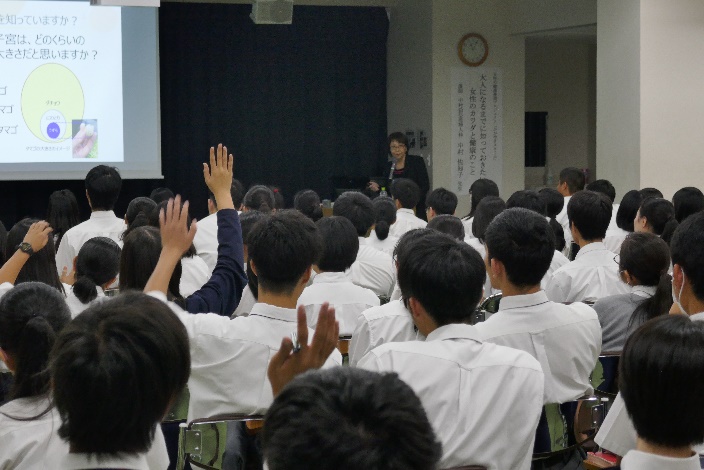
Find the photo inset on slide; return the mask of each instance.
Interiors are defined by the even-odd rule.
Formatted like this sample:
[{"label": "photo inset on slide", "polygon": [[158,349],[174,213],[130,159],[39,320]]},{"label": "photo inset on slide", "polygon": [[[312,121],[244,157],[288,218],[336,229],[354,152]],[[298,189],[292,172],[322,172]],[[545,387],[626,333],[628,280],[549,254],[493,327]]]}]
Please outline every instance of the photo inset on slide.
[{"label": "photo inset on slide", "polygon": [[97,119],[84,119],[82,120],[72,120],[72,152],[73,158],[98,158],[98,124]]}]

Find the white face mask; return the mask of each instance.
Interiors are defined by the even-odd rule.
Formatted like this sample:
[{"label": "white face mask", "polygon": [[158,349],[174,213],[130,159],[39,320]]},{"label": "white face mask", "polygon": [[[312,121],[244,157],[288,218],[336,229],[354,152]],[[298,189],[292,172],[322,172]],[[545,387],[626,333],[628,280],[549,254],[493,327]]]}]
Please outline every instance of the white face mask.
[{"label": "white face mask", "polygon": [[683,277],[682,281],[682,285],[679,292],[678,296],[675,296],[674,284],[674,280],[672,286],[672,295],[673,301],[679,308],[681,312],[686,314],[687,313],[680,303],[681,297],[683,291],[685,279],[685,275],[683,271],[682,273]]}]

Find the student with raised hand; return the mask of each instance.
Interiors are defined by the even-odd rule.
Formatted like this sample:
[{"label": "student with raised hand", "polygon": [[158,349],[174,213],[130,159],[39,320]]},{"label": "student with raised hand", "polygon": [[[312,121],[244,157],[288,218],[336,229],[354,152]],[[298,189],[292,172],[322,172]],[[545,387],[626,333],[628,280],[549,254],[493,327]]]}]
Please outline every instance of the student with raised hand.
[{"label": "student with raised hand", "polygon": [[[704,321],[704,256],[704,213],[699,213],[689,217],[676,229],[670,244],[670,248],[673,266],[672,295],[674,304],[672,310],[689,315],[690,319],[694,321]],[[626,410],[622,396],[619,394],[614,401],[595,439],[600,446],[618,455],[623,456],[629,451],[636,448],[636,432]],[[699,444],[697,449],[704,454],[704,445]]]},{"label": "student with raised hand", "polygon": [[545,374],[544,403],[562,403],[576,399],[592,391],[589,379],[601,350],[601,330],[597,315],[593,309],[582,303],[564,305],[550,301],[540,285],[545,273],[549,268],[554,252],[554,235],[545,218],[532,211],[521,208],[513,208],[505,211],[494,219],[486,233],[486,266],[493,287],[502,291],[502,296],[499,311],[483,322],[476,325],[480,337],[485,341],[526,351],[540,361]]},{"label": "student with raised hand", "polygon": [[[170,304],[187,327],[191,350],[192,372],[189,382],[190,399],[188,419],[207,417],[225,413],[261,414],[268,408],[273,398],[266,374],[269,361],[279,348],[282,339],[296,330],[296,302],[309,280],[313,263],[320,257],[321,243],[317,228],[311,220],[294,210],[275,212],[254,225],[248,237],[248,249],[251,267],[258,280],[258,300],[247,317],[230,318],[212,314],[189,315],[174,304]],[[163,252],[158,264],[145,288],[145,292],[152,292],[163,300],[174,265],[174,258],[192,243],[194,229],[187,229],[186,216],[181,212],[179,203],[170,202],[168,209],[162,217]],[[340,352],[333,352],[326,362],[326,366],[340,365],[342,360]],[[329,305],[325,304],[321,309],[327,311]]]},{"label": "student with raised hand", "polygon": [[78,253],[73,265],[74,277],[71,288],[66,292],[66,299],[73,318],[97,301],[101,301],[106,299],[104,292],[108,287],[114,283],[119,273],[119,268],[121,249],[113,240],[106,237],[96,237],[87,241]]},{"label": "student with raised hand", "polygon": [[626,236],[635,231],[634,222],[643,198],[640,191],[636,190],[629,190],[623,197],[616,213],[615,219],[617,227],[608,229],[604,238],[603,242],[607,248],[615,254],[619,254],[623,242]]},{"label": "student with raised hand", "polygon": [[[15,224],[8,233],[6,252],[8,260],[16,255],[18,250],[28,255],[22,258],[22,263],[15,276],[10,282],[16,284],[27,282],[42,282],[56,289],[64,295],[67,287],[62,283],[56,268],[55,253],[52,236],[47,241],[42,240],[41,246],[32,242],[29,246],[25,244],[30,231],[52,231],[47,222],[26,218]],[[70,264],[73,265],[73,259]]]},{"label": "student with raised hand", "polygon": [[649,232],[661,237],[665,242],[669,244],[671,237],[678,225],[675,215],[674,205],[670,201],[660,198],[645,198],[642,202],[634,221],[634,228],[635,232]]},{"label": "student with raised hand", "polygon": [[397,211],[396,206],[392,199],[388,197],[377,197],[372,201],[374,212],[374,225],[369,235],[366,240],[366,244],[389,255],[392,255],[399,238],[390,235],[390,228],[396,221],[396,215]]},{"label": "student with raised hand", "polygon": [[455,215],[455,211],[458,203],[458,198],[454,193],[444,188],[436,188],[428,194],[425,201],[427,220],[429,222],[435,217],[439,215]]},{"label": "student with raised hand", "polygon": [[56,252],[56,260],[57,270],[60,275],[64,269],[70,271],[73,261],[85,241],[96,236],[104,236],[112,239],[121,246],[122,242],[120,238],[125,229],[124,219],[115,216],[113,210],[120,193],[122,181],[117,168],[104,165],[97,165],[88,172],[85,179],[86,196],[92,212],[89,220],[79,224],[68,230],[64,235]]},{"label": "student with raised hand", "polygon": [[468,324],[482,295],[485,272],[484,263],[478,254],[464,243],[427,228],[412,249],[398,258],[399,282],[403,298],[420,333],[426,336],[426,340],[384,344],[367,353],[358,364],[359,368],[380,372],[394,372],[416,392],[443,446],[443,455],[439,468],[467,465],[481,465],[493,470],[530,468],[535,431],[542,408],[544,377],[539,362],[524,351],[482,342],[477,328]]},{"label": "student with raised hand", "polygon": [[675,217],[678,223],[682,223],[689,216],[704,210],[704,193],[696,187],[684,187],[677,191],[674,195],[672,199],[675,211]]},{"label": "student with raised hand", "polygon": [[[141,227],[132,232],[125,240],[125,245],[121,254],[120,277],[121,290],[142,290],[151,282],[151,290],[160,290],[187,311],[193,313],[215,313],[230,316],[238,304],[247,281],[244,270],[241,230],[239,219],[233,203],[230,191],[233,173],[232,155],[227,156],[227,148],[218,144],[217,153],[215,148],[210,148],[210,165],[204,163],[204,179],[218,201],[218,262],[208,282],[196,292],[184,299],[180,296],[179,287],[182,255],[191,247],[192,243],[184,247],[180,245],[174,249],[164,237],[169,235],[152,227]],[[188,217],[188,201],[182,205],[178,195],[175,201],[169,201],[165,212],[161,211],[161,217],[172,218],[176,213],[179,220],[186,224]],[[190,226],[189,233],[195,234],[197,224],[194,220]]]},{"label": "student with raised hand", "polygon": [[417,228],[424,228],[428,223],[416,215],[416,208],[421,198],[420,189],[416,183],[410,179],[400,178],[394,180],[391,186],[391,194],[397,209],[397,219],[390,229],[390,235],[398,238],[408,231]]},{"label": "student with raised hand", "polygon": [[[371,308],[365,311],[359,316],[350,342],[349,355],[350,366],[354,366],[370,351],[380,345],[391,342],[399,342],[424,339],[415,326],[409,311],[400,299],[393,299],[387,304]],[[419,228],[408,232],[400,239],[394,251],[394,259],[405,256],[406,252],[413,250],[414,244],[428,232]],[[397,261],[394,268],[398,269]]]},{"label": "student with raised hand", "polygon": [[602,351],[621,351],[628,336],[642,324],[651,319],[667,313],[672,305],[671,288],[671,278],[668,272],[670,265],[669,247],[661,238],[649,233],[634,233],[627,236],[622,245],[618,261],[621,280],[630,287],[631,292],[627,294],[618,294],[600,299],[594,305],[594,310],[597,312],[602,329]]},{"label": "student with raised hand", "polygon": [[478,205],[485,197],[490,196],[499,197],[499,189],[497,184],[492,180],[484,178],[479,178],[472,183],[469,189],[469,193],[471,205],[470,212],[464,217],[462,219],[465,226],[465,232],[468,238],[473,238],[472,232],[473,220]]},{"label": "student with raised hand", "polygon": [[352,280],[356,285],[370,289],[378,295],[389,296],[393,291],[396,280],[395,273],[391,256],[372,247],[367,244],[367,239],[374,225],[375,217],[372,201],[366,196],[357,192],[345,192],[337,198],[333,207],[333,215],[347,218],[356,229],[359,242],[359,250],[350,272]]},{"label": "student with raised hand", "polygon": [[322,304],[328,302],[335,310],[337,319],[340,325],[340,335],[351,335],[360,314],[371,307],[379,306],[379,300],[374,291],[355,285],[347,272],[356,259],[359,245],[355,228],[348,219],[338,216],[333,216],[320,219],[316,224],[322,240],[322,252],[312,268],[318,273],[310,286],[306,287],[297,301],[298,305],[305,307],[308,323],[313,328],[317,323],[317,316]]},{"label": "student with raised hand", "polygon": [[569,167],[563,169],[559,175],[559,181],[556,189],[560,192],[564,199],[564,205],[562,211],[557,215],[556,220],[562,225],[566,242],[567,250],[571,250],[571,245],[573,238],[570,227],[570,223],[567,212],[569,202],[574,194],[584,189],[585,183],[584,173],[579,168]]},{"label": "student with raised hand", "polygon": [[611,218],[611,202],[605,195],[590,191],[580,191],[570,198],[567,209],[572,237],[580,249],[574,260],[558,269],[553,273],[545,289],[548,298],[555,302],[594,302],[601,298],[617,294],[628,293],[629,287],[620,280],[618,265],[614,259],[614,254],[602,243]]},{"label": "student with raised hand", "polygon": [[701,400],[704,389],[704,323],[691,321],[681,315],[669,315],[649,322],[638,329],[626,343],[619,366],[619,384],[625,407],[637,433],[636,449],[628,452],[621,462],[621,470],[659,470],[663,469],[700,470],[700,457],[692,447],[704,441],[704,405]]}]

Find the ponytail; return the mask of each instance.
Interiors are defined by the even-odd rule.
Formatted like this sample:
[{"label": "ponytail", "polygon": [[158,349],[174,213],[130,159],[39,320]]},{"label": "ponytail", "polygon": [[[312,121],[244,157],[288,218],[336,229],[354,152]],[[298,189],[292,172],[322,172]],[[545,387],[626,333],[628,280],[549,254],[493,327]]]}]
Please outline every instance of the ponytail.
[{"label": "ponytail", "polygon": [[276,206],[275,196],[272,190],[266,186],[260,185],[255,185],[250,188],[245,195],[243,201],[243,205],[249,210],[254,210],[269,214]]},{"label": "ponytail", "polygon": [[86,276],[82,276],[77,279],[72,288],[74,294],[83,304],[87,304],[93,300],[97,297],[97,284],[90,277]]},{"label": "ponytail", "polygon": [[376,235],[379,240],[383,240],[387,239],[389,234],[390,226],[387,221],[381,220],[375,224],[375,231]]},{"label": "ponytail", "polygon": [[663,315],[668,313],[673,303],[672,296],[672,277],[666,273],[661,276],[654,295],[640,303],[631,316],[628,325],[628,330],[634,329],[646,322],[658,316]]},{"label": "ponytail", "polygon": [[375,225],[375,231],[376,235],[379,240],[386,240],[388,237],[391,225],[396,222],[396,206],[392,199],[388,197],[378,197],[373,200],[373,204]]},{"label": "ponytail", "polygon": [[97,297],[97,287],[105,284],[117,277],[119,270],[121,250],[115,241],[106,237],[95,237],[87,241],[81,248],[76,259],[76,281],[73,286],[72,291],[83,304],[87,304]]}]

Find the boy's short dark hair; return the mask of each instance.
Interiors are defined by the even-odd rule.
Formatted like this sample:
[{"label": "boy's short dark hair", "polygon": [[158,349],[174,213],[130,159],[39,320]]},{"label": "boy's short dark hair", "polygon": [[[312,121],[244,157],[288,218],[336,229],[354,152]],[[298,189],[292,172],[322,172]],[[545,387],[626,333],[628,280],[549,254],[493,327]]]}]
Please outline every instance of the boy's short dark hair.
[{"label": "boy's short dark hair", "polygon": [[251,231],[255,224],[261,220],[267,217],[267,214],[257,211],[247,211],[249,212],[244,212],[239,216],[242,233],[243,244],[248,246],[248,238]]},{"label": "boy's short dark hair", "polygon": [[190,357],[188,336],[184,325],[165,303],[142,293],[132,292],[94,305],[70,322],[57,338],[53,351],[51,364],[54,400],[62,421],[58,434],[81,452],[95,454],[142,453],[148,451],[151,446],[156,427],[163,418],[171,403],[186,385],[190,372]]},{"label": "boy's short dark hair", "polygon": [[267,413],[261,437],[265,461],[271,470],[305,470],[313,468],[320,470],[356,469],[379,470],[435,470],[442,451],[420,401],[411,388],[394,373],[380,374],[356,368],[338,368],[311,371],[292,380],[275,399]]},{"label": "boy's short dark hair", "polygon": [[442,233],[446,234],[459,241],[463,241],[465,237],[465,232],[464,225],[460,219],[452,215],[443,214],[435,217],[427,224],[427,228],[436,230]]},{"label": "boy's short dark hair", "polygon": [[611,182],[605,179],[599,179],[587,184],[585,189],[596,192],[601,193],[605,195],[611,200],[612,204],[615,202],[616,194],[615,188]]},{"label": "boy's short dark hair", "polygon": [[320,219],[316,224],[322,240],[323,249],[317,264],[319,269],[326,272],[343,272],[348,269],[355,262],[359,248],[359,240],[355,228],[349,220],[339,215]]},{"label": "boy's short dark hair", "polygon": [[439,215],[445,214],[450,215],[454,215],[458,202],[457,196],[452,192],[444,188],[437,188],[427,194],[426,201],[426,208],[431,208]]},{"label": "boy's short dark hair", "polygon": [[414,209],[417,205],[421,198],[420,189],[417,183],[407,178],[401,178],[397,179],[394,179],[391,186],[391,190],[392,198],[399,201],[402,208],[410,209]]},{"label": "boy's short dark hair", "polygon": [[585,180],[584,173],[580,169],[573,167],[569,167],[562,170],[559,175],[559,184],[566,183],[570,194],[573,194],[584,189],[585,184]]},{"label": "boy's short dark hair", "polygon": [[[233,179],[230,190],[231,198],[232,198],[235,209],[239,209],[242,204],[244,197],[245,192],[243,184],[237,179]],[[208,198],[213,204],[217,209],[217,202],[213,193],[208,189]]]},{"label": "boy's short dark hair", "polygon": [[513,193],[506,202],[506,209],[515,208],[524,208],[535,212],[543,216],[547,216],[546,204],[537,191],[533,190],[520,190]]},{"label": "boy's short dark hair", "polygon": [[284,210],[273,214],[256,223],[249,233],[248,240],[248,254],[256,272],[260,289],[264,289],[279,294],[291,294],[307,269],[318,261],[322,248],[322,243],[317,227],[309,218],[294,210]]},{"label": "boy's short dark hair", "polygon": [[484,262],[478,252],[466,244],[434,230],[422,228],[421,236],[414,244],[412,250],[405,251],[398,256],[398,283],[404,300],[414,298],[422,305],[438,326],[454,323],[467,323],[471,317],[482,296],[486,275]]},{"label": "boy's short dark hair", "polygon": [[523,208],[508,209],[497,216],[489,226],[486,232],[485,241],[488,257],[500,261],[505,267],[508,279],[513,284],[520,287],[525,287],[539,285],[549,268],[555,251],[555,239],[554,232],[546,218],[533,211]]},{"label": "boy's short dark hair", "polygon": [[663,194],[659,189],[651,187],[647,187],[640,190],[641,195],[643,199],[650,197],[660,198],[664,198]]},{"label": "boy's short dark hair", "polygon": [[349,220],[355,228],[359,237],[366,237],[374,223],[375,217],[372,201],[368,197],[363,194],[358,192],[348,191],[340,195],[336,200],[333,206],[333,215],[343,217]]},{"label": "boy's short dark hair", "polygon": [[572,196],[568,204],[567,213],[569,222],[575,226],[585,241],[599,240],[604,238],[611,220],[612,212],[612,205],[608,197],[603,194],[590,191],[580,191]]},{"label": "boy's short dark hair", "polygon": [[87,174],[85,180],[85,186],[90,202],[92,210],[99,210],[108,211],[113,210],[120,193],[122,180],[117,168],[104,165],[98,165],[90,170]]},{"label": "boy's short dark hair", "polygon": [[683,223],[678,226],[673,235],[670,242],[670,247],[672,263],[680,266],[691,285],[695,296],[700,300],[704,300],[704,213],[697,213],[687,218]]},{"label": "boy's short dark hair", "polygon": [[651,444],[672,448],[695,445],[704,441],[704,408],[701,403],[701,398],[704,393],[704,323],[690,320],[686,315],[663,315],[645,323],[628,338],[619,363],[619,389],[638,436]]},{"label": "boy's short dark hair", "polygon": [[158,187],[153,190],[150,194],[149,198],[157,204],[162,203],[160,202],[167,201],[175,197],[174,193],[171,189],[164,187]]},{"label": "boy's short dark hair", "polygon": [[552,188],[542,188],[539,192],[540,198],[545,202],[546,208],[546,215],[550,218],[554,219],[560,214],[564,206],[564,197],[556,189]]}]

